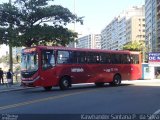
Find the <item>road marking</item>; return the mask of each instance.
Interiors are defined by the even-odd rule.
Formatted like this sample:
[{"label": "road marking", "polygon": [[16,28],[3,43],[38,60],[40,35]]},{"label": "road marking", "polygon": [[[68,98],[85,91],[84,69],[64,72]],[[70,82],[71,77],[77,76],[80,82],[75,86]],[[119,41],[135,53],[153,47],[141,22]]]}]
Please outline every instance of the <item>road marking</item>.
[{"label": "road marking", "polygon": [[156,118],[156,114],[157,116],[160,112],[160,109],[159,109],[153,113],[149,118],[148,120],[154,120]]},{"label": "road marking", "polygon": [[19,103],[13,104],[2,106],[0,107],[0,111],[7,109],[18,107],[28,105],[35,103],[42,102],[46,101],[51,100],[62,98],[74,95],[76,95],[89,92],[100,91],[98,90],[85,90],[87,91],[82,91],[73,93],[65,94],[66,95],[53,96],[45,98],[33,100],[28,101]]},{"label": "road marking", "polygon": [[160,109],[157,110],[157,111],[152,114],[156,115],[160,113]]}]

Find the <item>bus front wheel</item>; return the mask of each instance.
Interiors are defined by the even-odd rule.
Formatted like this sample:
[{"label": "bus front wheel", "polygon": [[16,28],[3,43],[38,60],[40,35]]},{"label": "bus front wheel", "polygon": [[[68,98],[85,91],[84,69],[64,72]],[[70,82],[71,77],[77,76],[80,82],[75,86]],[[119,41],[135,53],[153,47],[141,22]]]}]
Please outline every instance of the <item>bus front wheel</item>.
[{"label": "bus front wheel", "polygon": [[71,85],[70,78],[68,77],[63,77],[60,81],[60,82],[59,86],[61,90],[65,90],[69,88]]},{"label": "bus front wheel", "polygon": [[113,80],[110,84],[110,85],[115,86],[117,86],[121,84],[121,76],[117,74],[117,76],[116,74],[113,78]]}]

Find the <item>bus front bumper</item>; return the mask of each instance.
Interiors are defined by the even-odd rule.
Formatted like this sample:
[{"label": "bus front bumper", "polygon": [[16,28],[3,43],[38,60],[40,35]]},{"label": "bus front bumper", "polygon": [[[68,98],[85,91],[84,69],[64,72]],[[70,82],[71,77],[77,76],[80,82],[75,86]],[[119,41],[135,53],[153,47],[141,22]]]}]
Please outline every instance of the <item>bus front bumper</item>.
[{"label": "bus front bumper", "polygon": [[27,80],[22,78],[21,81],[21,85],[24,86],[35,87],[36,86],[35,83],[38,79],[39,81],[40,76],[38,76],[32,80]]}]

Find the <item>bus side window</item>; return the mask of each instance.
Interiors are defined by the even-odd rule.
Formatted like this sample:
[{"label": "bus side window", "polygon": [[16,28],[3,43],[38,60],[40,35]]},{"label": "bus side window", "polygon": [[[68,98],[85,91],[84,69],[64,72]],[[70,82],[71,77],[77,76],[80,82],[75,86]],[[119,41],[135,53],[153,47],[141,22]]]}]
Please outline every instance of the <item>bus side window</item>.
[{"label": "bus side window", "polygon": [[115,64],[121,64],[121,54],[115,54]]},{"label": "bus side window", "polygon": [[70,63],[69,62],[69,51],[58,51],[58,61],[57,59],[58,64]]},{"label": "bus side window", "polygon": [[127,64],[130,64],[131,62],[131,60],[130,55],[127,55]]},{"label": "bus side window", "polygon": [[89,52],[88,55],[88,63],[97,63],[99,58],[98,57],[96,53]]},{"label": "bus side window", "polygon": [[130,64],[131,62],[130,55],[126,54],[122,54],[121,56],[121,60],[122,64]]},{"label": "bus side window", "polygon": [[132,54],[130,57],[130,62],[132,65],[134,61],[133,60]]},{"label": "bus side window", "polygon": [[113,54],[111,55],[112,61],[112,63],[115,64],[120,64],[121,62],[121,56],[118,54]]},{"label": "bus side window", "polygon": [[108,54],[104,55],[106,56],[106,63],[111,64],[112,62],[111,54],[106,53]]},{"label": "bus side window", "polygon": [[111,63],[114,64],[115,62],[115,57],[114,56],[116,55],[112,54],[111,55]]},{"label": "bus side window", "polygon": [[128,54],[123,54],[121,58],[122,64],[128,64],[127,55]]},{"label": "bus side window", "polygon": [[71,63],[77,63],[77,56],[75,51],[70,51],[69,59],[68,62]]},{"label": "bus side window", "polygon": [[97,53],[91,53],[90,56],[89,61],[90,59],[90,63],[99,63],[100,61],[99,54]]},{"label": "bus side window", "polygon": [[100,57],[100,62],[101,64],[105,63],[105,56],[104,55],[106,54],[102,53],[101,53],[99,57]]},{"label": "bus side window", "polygon": [[101,53],[99,56],[100,63],[105,64],[110,64],[111,62],[111,58],[110,54],[106,53]]},{"label": "bus side window", "polygon": [[94,57],[95,57],[96,63],[100,63],[100,56],[97,52]]},{"label": "bus side window", "polygon": [[77,63],[87,63],[87,61],[86,52],[77,52]]},{"label": "bus side window", "polygon": [[117,60],[118,58],[119,64],[122,64],[122,54],[120,54],[116,57],[118,57]]},{"label": "bus side window", "polygon": [[137,55],[131,55],[131,57],[134,65],[135,64],[139,64],[139,56]]},{"label": "bus side window", "polygon": [[42,52],[42,69],[44,70],[52,67],[55,66],[55,62],[54,51],[52,50],[46,50]]}]

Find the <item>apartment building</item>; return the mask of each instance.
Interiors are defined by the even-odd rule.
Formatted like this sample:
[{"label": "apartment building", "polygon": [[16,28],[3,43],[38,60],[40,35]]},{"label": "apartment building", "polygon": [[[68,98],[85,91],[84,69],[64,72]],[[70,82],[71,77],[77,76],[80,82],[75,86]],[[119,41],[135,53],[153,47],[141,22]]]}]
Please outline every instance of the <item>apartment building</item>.
[{"label": "apartment building", "polygon": [[[157,48],[159,48],[160,48],[160,0],[157,0]],[[160,51],[159,49],[157,50]]]},{"label": "apartment building", "polygon": [[138,16],[134,16],[132,17],[127,21],[126,26],[126,43],[127,43],[131,41],[140,41],[144,42],[145,40],[145,17],[143,16],[144,17]]},{"label": "apartment building", "polygon": [[[119,16],[114,18],[101,32],[102,43],[102,49],[117,50],[121,50],[124,44],[125,44],[131,41],[135,40],[139,41],[140,40],[144,40],[145,37],[144,32],[145,23],[144,16],[145,12],[144,11],[144,6],[140,7],[135,6],[133,7],[128,9],[122,12]],[[134,29],[135,25],[136,25],[138,29]],[[143,34],[140,34],[141,33]]]},{"label": "apartment building", "polygon": [[158,0],[145,0],[145,19],[146,29],[145,27],[146,31],[145,29],[146,34],[146,38],[145,40],[147,48],[148,46],[148,51],[159,51],[158,46],[157,36],[156,23],[157,25],[156,20],[157,22],[156,17],[157,15],[158,17],[158,14],[156,15],[157,9],[155,8],[160,8],[157,5],[157,1],[160,1]]},{"label": "apartment building", "polygon": [[77,39],[78,42],[77,43],[76,48],[86,48],[97,49],[101,49],[101,38],[100,34],[90,34],[85,36],[84,36]]},{"label": "apartment building", "polygon": [[109,50],[114,49],[112,50],[117,50],[118,48],[118,28],[117,30],[118,26],[118,19],[116,18],[113,20],[112,21],[109,25],[107,25],[105,29],[101,31],[101,48],[103,49],[108,48]]}]

